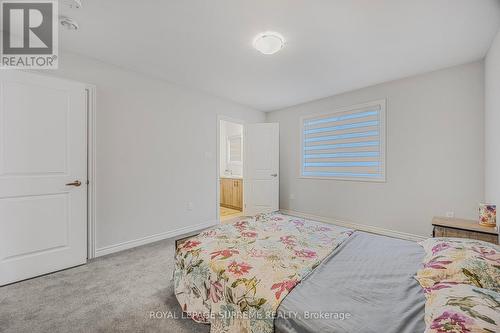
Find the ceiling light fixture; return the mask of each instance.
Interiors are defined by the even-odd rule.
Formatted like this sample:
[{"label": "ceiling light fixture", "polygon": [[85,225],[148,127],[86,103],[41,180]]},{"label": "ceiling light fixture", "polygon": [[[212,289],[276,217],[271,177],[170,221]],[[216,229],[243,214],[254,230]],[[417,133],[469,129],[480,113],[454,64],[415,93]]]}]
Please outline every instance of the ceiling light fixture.
[{"label": "ceiling light fixture", "polygon": [[276,32],[265,32],[256,36],[253,44],[254,48],[264,54],[269,55],[276,53],[284,47],[285,41],[284,37],[280,34]]}]

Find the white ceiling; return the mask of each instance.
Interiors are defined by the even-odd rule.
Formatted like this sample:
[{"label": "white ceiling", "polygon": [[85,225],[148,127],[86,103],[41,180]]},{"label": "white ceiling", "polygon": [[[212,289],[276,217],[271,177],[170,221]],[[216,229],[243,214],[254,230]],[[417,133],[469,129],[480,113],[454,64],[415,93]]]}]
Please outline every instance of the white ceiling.
[{"label": "white ceiling", "polygon": [[[83,8],[73,10],[63,6],[59,11],[78,20],[80,31],[63,31],[60,44],[63,49],[84,55],[183,85],[199,89],[265,111],[273,110],[386,81],[476,60],[483,58],[500,25],[500,1],[493,0],[199,0],[83,0]],[[285,48],[273,56],[262,55],[252,48],[253,36],[268,29],[282,33],[287,41]]]}]

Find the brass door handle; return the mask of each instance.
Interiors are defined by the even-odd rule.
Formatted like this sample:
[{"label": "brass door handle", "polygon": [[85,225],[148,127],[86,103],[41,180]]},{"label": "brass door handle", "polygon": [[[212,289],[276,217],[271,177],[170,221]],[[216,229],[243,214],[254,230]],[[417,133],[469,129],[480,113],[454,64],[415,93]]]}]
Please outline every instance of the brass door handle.
[{"label": "brass door handle", "polygon": [[70,183],[65,184],[67,185],[65,186],[73,186],[77,187],[81,186],[81,182],[78,180],[75,181]]}]

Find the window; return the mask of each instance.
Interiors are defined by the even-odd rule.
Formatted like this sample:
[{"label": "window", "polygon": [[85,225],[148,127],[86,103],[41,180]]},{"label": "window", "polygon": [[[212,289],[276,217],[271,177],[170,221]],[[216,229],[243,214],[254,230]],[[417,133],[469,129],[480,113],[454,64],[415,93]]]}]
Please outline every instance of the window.
[{"label": "window", "polygon": [[345,180],[374,181],[385,181],[385,114],[386,104],[385,100],[373,102],[341,109],[331,113],[305,117],[301,119],[302,145],[301,155],[302,159],[301,168],[301,176],[308,178],[323,178]]},{"label": "window", "polygon": [[227,152],[227,161],[228,163],[241,164],[242,162],[242,136],[240,135],[236,135],[228,137],[227,142],[228,147]]}]

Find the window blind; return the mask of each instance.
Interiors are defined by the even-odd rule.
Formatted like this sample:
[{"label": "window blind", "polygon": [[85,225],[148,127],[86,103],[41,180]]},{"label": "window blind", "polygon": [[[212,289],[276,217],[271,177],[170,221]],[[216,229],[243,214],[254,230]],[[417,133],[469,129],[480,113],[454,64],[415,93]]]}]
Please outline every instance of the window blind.
[{"label": "window blind", "polygon": [[302,118],[302,177],[328,178],[352,180],[385,181],[385,101],[379,101],[347,108],[334,112],[317,116]]}]

